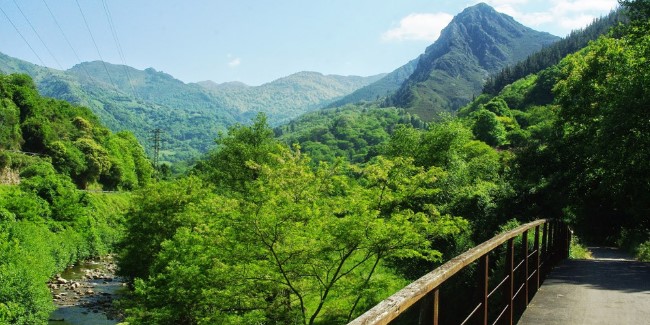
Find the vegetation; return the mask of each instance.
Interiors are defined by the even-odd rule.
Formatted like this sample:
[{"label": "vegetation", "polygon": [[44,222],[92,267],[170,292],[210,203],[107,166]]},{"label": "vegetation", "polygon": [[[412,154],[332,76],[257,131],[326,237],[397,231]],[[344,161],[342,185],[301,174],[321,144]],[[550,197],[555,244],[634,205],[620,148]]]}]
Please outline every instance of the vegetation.
[{"label": "vegetation", "polygon": [[569,251],[569,258],[572,259],[592,259],[593,257],[591,253],[587,247],[575,236],[573,236],[571,240]]},{"label": "vegetation", "polygon": [[[598,39],[576,53],[566,57],[558,64],[507,86],[496,96],[484,95],[460,111],[459,115],[473,123],[479,123],[486,110],[495,114],[498,121],[488,130],[501,134],[500,128],[506,131],[505,142],[493,143],[516,154],[513,161],[511,179],[517,196],[512,207],[528,207],[526,214],[552,216],[564,218],[574,224],[578,233],[589,242],[620,244],[625,247],[636,247],[646,240],[649,228],[647,186],[647,166],[638,162],[647,159],[648,138],[643,132],[649,127],[644,107],[648,107],[646,61],[649,45],[648,22],[636,20],[631,25],[618,27],[607,36]],[[474,129],[476,137],[482,138],[481,129]]]}]

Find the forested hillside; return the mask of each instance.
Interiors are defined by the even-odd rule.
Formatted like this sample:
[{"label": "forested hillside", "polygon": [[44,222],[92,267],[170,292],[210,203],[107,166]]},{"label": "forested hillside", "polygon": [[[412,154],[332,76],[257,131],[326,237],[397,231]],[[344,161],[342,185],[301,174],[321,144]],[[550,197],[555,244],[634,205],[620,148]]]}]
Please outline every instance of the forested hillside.
[{"label": "forested hillside", "polygon": [[647,62],[650,45],[649,31],[650,5],[645,1],[635,1],[631,13],[624,13],[636,19],[631,25],[618,27],[576,53],[566,57],[560,63],[505,87],[497,96],[483,95],[475,102],[462,110],[459,115],[473,121],[473,130],[478,138],[511,150],[515,155],[511,176],[518,197],[512,206],[528,214],[560,217],[572,223],[578,234],[593,242],[636,247],[648,238],[650,231],[648,177],[647,164],[639,163],[648,159],[649,124],[648,113],[650,94],[648,87],[649,68]]},{"label": "forested hillside", "polygon": [[162,129],[162,140],[161,161],[174,164],[180,170],[186,169],[180,165],[190,163],[214,145],[214,139],[229,126],[238,122],[247,123],[259,112],[265,112],[272,124],[277,125],[301,114],[321,107],[379,79],[382,75],[368,77],[325,75],[309,72],[298,73],[257,87],[225,85],[221,87],[208,82],[186,84],[166,73],[150,68],[144,70],[98,61],[81,63],[65,71],[44,68],[0,53],[0,73],[25,73],[32,76],[41,94],[89,107],[112,131],[131,130],[153,158],[154,144],[152,132],[156,129]]},{"label": "forested hillside", "polygon": [[483,92],[495,95],[499,92],[507,85],[530,74],[534,74],[540,71],[556,64],[566,56],[579,50],[585,47],[588,43],[609,32],[611,28],[628,20],[621,10],[617,10],[604,17],[600,17],[584,29],[576,30],[561,40],[543,48],[538,52],[532,54],[525,59],[511,66],[507,66],[498,73],[489,77],[483,88]]},{"label": "forested hillside", "polygon": [[25,75],[0,75],[0,324],[44,324],[54,307],[46,281],[69,265],[86,258],[103,255],[113,250],[124,230],[123,215],[129,204],[129,195],[121,193],[104,194],[86,190],[133,190],[145,186],[152,181],[153,169],[142,148],[130,132],[112,133],[98,122],[97,117],[86,108],[71,105],[67,102],[41,97],[31,79]]},{"label": "forested hillside", "polygon": [[348,105],[343,107],[321,110],[303,115],[287,124],[275,128],[274,132],[279,139],[289,145],[300,144],[301,150],[309,155],[313,163],[317,163],[321,161],[333,162],[337,157],[342,157],[353,163],[362,163],[377,155],[383,146],[399,125],[406,125],[423,129],[427,125],[416,116],[408,113],[401,109],[392,108],[381,108],[372,104]]},{"label": "forested hillside", "polygon": [[268,116],[270,124],[277,125],[286,122],[304,113],[327,106],[332,102],[366,85],[371,84],[384,76],[384,74],[369,77],[349,76],[325,75],[315,72],[301,72],[255,87],[232,87],[232,83],[225,87],[209,82],[198,83],[208,90],[221,101],[225,107],[236,109],[242,113],[245,121],[253,119],[258,112],[263,112]]}]

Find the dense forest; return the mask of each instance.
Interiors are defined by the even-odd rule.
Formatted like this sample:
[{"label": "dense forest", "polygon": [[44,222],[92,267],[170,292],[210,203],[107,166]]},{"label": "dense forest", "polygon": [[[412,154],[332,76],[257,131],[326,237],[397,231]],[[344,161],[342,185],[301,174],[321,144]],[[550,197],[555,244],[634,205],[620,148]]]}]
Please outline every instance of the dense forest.
[{"label": "dense forest", "polygon": [[[87,109],[40,97],[30,79],[23,75],[0,76],[1,107],[0,152],[0,324],[43,324],[53,306],[45,281],[68,264],[90,256],[117,252],[121,274],[131,280],[132,290],[121,303],[131,324],[343,324],[445,261],[506,228],[535,218],[559,218],[571,224],[579,238],[590,243],[618,245],[636,251],[640,259],[650,259],[650,185],[648,181],[650,74],[650,3],[646,1],[622,1],[630,20],[554,64],[490,93],[483,93],[457,113],[427,124],[403,110],[371,104],[350,105],[313,112],[280,127],[271,128],[264,114],[259,114],[250,125],[235,124],[216,139],[217,146],[197,162],[186,175],[159,181],[139,144],[129,132],[111,134]],[[92,189],[118,190],[114,193],[94,193]]]}]

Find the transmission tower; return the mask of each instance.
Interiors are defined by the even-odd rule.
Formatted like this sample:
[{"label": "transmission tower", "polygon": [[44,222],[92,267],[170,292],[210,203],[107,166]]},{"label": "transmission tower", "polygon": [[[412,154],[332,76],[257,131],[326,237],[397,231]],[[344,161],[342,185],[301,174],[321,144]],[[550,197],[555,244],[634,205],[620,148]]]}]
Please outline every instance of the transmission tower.
[{"label": "transmission tower", "polygon": [[159,158],[161,146],[161,138],[162,130],[159,128],[157,128],[152,131],[152,137],[149,139],[154,142],[153,143],[154,154],[153,157],[153,165],[155,170],[159,172]]}]

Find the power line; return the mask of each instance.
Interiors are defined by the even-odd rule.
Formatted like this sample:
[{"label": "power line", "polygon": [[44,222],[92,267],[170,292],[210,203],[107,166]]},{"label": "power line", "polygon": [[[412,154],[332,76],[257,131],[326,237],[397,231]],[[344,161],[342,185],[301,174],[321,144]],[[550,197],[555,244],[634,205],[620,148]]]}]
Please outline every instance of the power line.
[{"label": "power line", "polygon": [[[79,56],[75,50],[67,36],[56,18],[45,0],[42,0],[44,4],[58,28],[66,42],[72,51],[77,61],[77,62],[81,63],[82,62]],[[95,81],[94,80],[84,65],[81,65],[81,67],[89,78],[93,81]]]},{"label": "power line", "polygon": [[34,27],[31,22],[24,13],[20,7],[16,2],[15,0],[12,0],[14,4],[18,9],[21,14],[36,35],[37,37],[50,55],[54,60],[60,70],[63,70],[63,68],[59,62],[39,34]]},{"label": "power line", "polygon": [[32,47],[25,37],[23,35],[16,26],[3,9],[0,6],[0,11],[2,11],[2,12],[7,19],[14,28],[19,35],[24,41],[30,49],[32,52],[38,59],[42,66],[46,66],[42,59],[40,57]]},{"label": "power line", "polygon": [[119,41],[118,35],[113,23],[112,16],[108,7],[106,0],[102,0],[102,4],[108,21],[110,29],[118,51],[118,53],[122,61],[124,71],[130,86],[134,96],[137,100],[138,97],[133,83],[130,77],[127,66],[124,54],[121,45]]},{"label": "power line", "polygon": [[78,8],[79,9],[86,27],[88,32],[89,32],[91,39],[94,45],[100,59],[109,79],[109,80],[116,92],[118,91],[118,89],[112,78],[106,65],[106,63],[101,55],[101,53],[94,38],[86,18],[84,13],[78,1],[79,0],[75,0],[76,3]]}]

